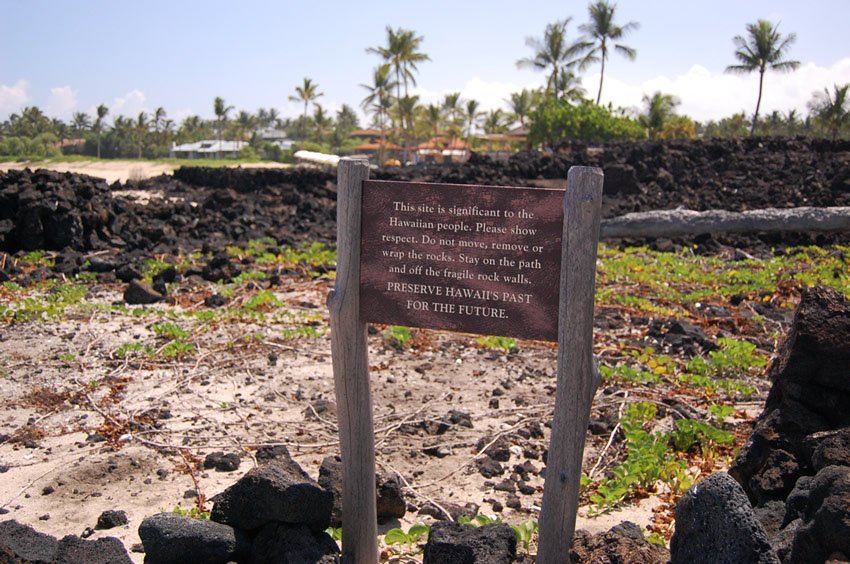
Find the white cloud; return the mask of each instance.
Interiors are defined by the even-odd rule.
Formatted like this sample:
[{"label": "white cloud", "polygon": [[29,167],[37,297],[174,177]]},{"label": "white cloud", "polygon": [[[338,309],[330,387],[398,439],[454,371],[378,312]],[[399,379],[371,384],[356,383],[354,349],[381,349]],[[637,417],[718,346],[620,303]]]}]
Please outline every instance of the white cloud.
[{"label": "white cloud", "polygon": [[77,104],[77,92],[69,86],[53,87],[51,89],[49,98],[45,108],[46,115],[66,120],[70,120]]},{"label": "white cloud", "polygon": [[113,100],[112,104],[109,108],[109,112],[111,116],[116,117],[120,115],[127,117],[135,118],[141,111],[151,112],[145,105],[146,98],[144,93],[138,89],[134,89],[123,96],[117,97]]},{"label": "white cloud", "polygon": [[11,86],[0,84],[0,119],[12,113],[18,112],[29,103],[30,98],[27,92],[29,81],[21,79]]},{"label": "white cloud", "polygon": [[[716,120],[742,111],[749,116],[754,111],[758,92],[758,73],[741,75],[713,72],[700,65],[694,65],[684,74],[672,78],[661,75],[634,85],[606,75],[603,91],[603,103],[611,102],[616,106],[638,109],[642,108],[642,97],[658,91],[677,96],[681,102],[678,111],[700,121]],[[765,115],[775,110],[786,112],[793,108],[806,115],[807,105],[815,91],[821,91],[825,88],[832,90],[832,85],[850,82],[850,58],[844,58],[828,68],[809,63],[802,65],[797,71],[786,73],[766,71],[760,115]],[[596,75],[587,77],[587,83],[591,84],[600,77]]]}]

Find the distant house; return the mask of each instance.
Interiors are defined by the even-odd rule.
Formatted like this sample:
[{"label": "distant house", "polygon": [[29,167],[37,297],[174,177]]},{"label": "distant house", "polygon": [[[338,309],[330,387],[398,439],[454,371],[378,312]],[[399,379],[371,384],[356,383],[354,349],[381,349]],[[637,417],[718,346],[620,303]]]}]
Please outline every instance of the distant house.
[{"label": "distant house", "polygon": [[287,133],[283,130],[270,128],[256,130],[254,133],[258,138],[265,142],[269,142],[274,144],[285,150],[290,150],[295,142],[287,137]]},{"label": "distant house", "polygon": [[[380,130],[376,129],[358,129],[353,131],[348,135],[351,137],[361,139],[372,140],[380,138],[382,134]],[[389,134],[389,131],[385,130],[384,135]]]},{"label": "distant house", "polygon": [[201,159],[202,158],[229,158],[238,157],[242,148],[248,146],[249,142],[241,141],[213,140],[203,140],[197,142],[177,145],[173,144],[169,155],[173,158]]},{"label": "distant house", "polygon": [[354,152],[372,157],[378,157],[383,147],[383,155],[385,162],[380,164],[386,164],[386,161],[393,159],[397,160],[402,150],[400,146],[387,140],[382,140],[378,139],[368,141],[352,148]]},{"label": "distant house", "polygon": [[415,147],[416,162],[431,162],[440,163],[457,162],[462,163],[469,159],[471,155],[470,147],[464,140],[454,137],[450,138],[444,137],[435,137],[425,142],[420,144]]},{"label": "distant house", "polygon": [[498,160],[505,160],[518,150],[526,146],[529,131],[527,127],[520,126],[503,133],[477,135],[477,139],[483,142],[481,146],[482,152],[487,155]]}]

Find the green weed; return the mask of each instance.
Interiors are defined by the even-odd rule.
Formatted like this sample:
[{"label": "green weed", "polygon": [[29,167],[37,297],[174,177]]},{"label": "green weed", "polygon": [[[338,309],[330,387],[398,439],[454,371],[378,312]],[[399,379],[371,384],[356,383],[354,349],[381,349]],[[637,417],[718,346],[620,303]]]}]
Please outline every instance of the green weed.
[{"label": "green weed", "polygon": [[174,323],[168,322],[158,322],[151,325],[151,330],[159,337],[174,339],[184,339],[189,337],[190,333]]},{"label": "green weed", "polygon": [[387,328],[382,334],[383,338],[388,344],[404,348],[413,339],[412,334],[409,328],[402,326],[395,326],[395,325]]},{"label": "green weed", "polygon": [[392,528],[384,535],[384,543],[388,546],[395,544],[400,544],[405,545],[408,549],[412,549],[417,542],[428,535],[430,528],[427,524],[421,523],[416,523],[409,528],[407,533],[400,528]]},{"label": "green weed", "polygon": [[139,355],[149,357],[153,355],[154,349],[146,344],[132,342],[134,343],[125,343],[116,348],[113,354],[116,358],[123,360],[129,358]]},{"label": "green weed", "polygon": [[475,339],[476,343],[487,348],[493,349],[508,354],[515,352],[518,348],[516,340],[512,338],[499,336],[482,336]]},{"label": "green weed", "polygon": [[173,508],[172,513],[193,519],[200,520],[210,520],[210,511],[201,511],[197,506],[186,509],[181,508],[178,504]]},{"label": "green weed", "polygon": [[687,371],[692,374],[703,375],[718,378],[734,376],[744,373],[755,373],[766,366],[767,360],[763,354],[758,353],[755,345],[750,342],[726,338],[721,338],[717,340],[721,349],[708,352],[708,358],[700,357],[693,358],[687,365]]}]

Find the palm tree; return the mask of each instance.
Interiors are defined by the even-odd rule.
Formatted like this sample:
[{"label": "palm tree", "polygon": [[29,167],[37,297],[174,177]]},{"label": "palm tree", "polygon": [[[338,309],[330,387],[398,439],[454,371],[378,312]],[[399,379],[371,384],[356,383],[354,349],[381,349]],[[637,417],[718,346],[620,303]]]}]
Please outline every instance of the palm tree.
[{"label": "palm tree", "polygon": [[247,111],[242,110],[238,114],[236,120],[238,137],[240,141],[245,139],[249,131],[251,131],[256,128],[257,119]]},{"label": "palm tree", "polygon": [[477,100],[471,99],[466,102],[465,112],[467,127],[467,144],[470,140],[472,135],[472,129],[477,119],[481,116],[481,112],[479,112],[479,108],[480,104]]},{"label": "palm tree", "polygon": [[424,38],[416,35],[414,31],[401,28],[394,30],[387,25],[387,47],[368,47],[366,52],[378,54],[391,65],[395,72],[396,91],[396,99],[400,101],[401,95],[400,88],[403,81],[405,97],[408,95],[408,84],[417,85],[413,71],[417,71],[417,63],[431,60],[429,56],[418,51]]},{"label": "palm tree", "polygon": [[582,55],[591,47],[590,43],[583,40],[578,40],[572,43],[567,42],[567,27],[572,18],[567,19],[546,25],[543,40],[531,37],[526,38],[526,45],[534,51],[534,55],[529,58],[524,58],[517,61],[517,67],[522,68],[532,68],[536,70],[547,71],[551,70],[547,83],[547,91],[551,90],[554,96],[558,98],[559,76],[562,70],[571,68],[580,62]]},{"label": "palm tree", "polygon": [[850,89],[850,82],[840,86],[834,83],[834,96],[829,93],[828,89],[824,88],[824,91],[815,93],[814,98],[808,105],[814,116],[816,121],[824,127],[830,134],[833,140],[837,139],[841,130],[850,124],[850,97],[847,96]]},{"label": "palm tree", "polygon": [[333,141],[334,148],[340,148],[346,140],[349,139],[351,132],[359,128],[359,120],[355,111],[348,104],[343,104],[336,114],[334,122]]},{"label": "palm tree", "polygon": [[[593,38],[593,46],[582,63],[582,69],[589,64],[597,61],[601,63],[599,87],[595,104],[600,104],[606,61],[608,57],[610,47],[609,42],[618,41],[630,32],[639,28],[639,22],[629,22],[622,26],[615,24],[614,20],[616,9],[616,4],[611,4],[606,0],[599,0],[589,6],[590,21],[586,24],[582,24],[579,28],[582,32]],[[631,60],[635,60],[636,54],[635,49],[619,43],[614,43],[614,50]]]},{"label": "palm tree", "polygon": [[194,142],[202,139],[205,126],[200,117],[196,115],[190,115],[185,118],[181,124],[178,136],[183,142],[187,141]]},{"label": "palm tree", "polygon": [[443,108],[436,104],[429,104],[425,109],[423,119],[428,129],[433,137],[438,137],[444,117]]},{"label": "palm tree", "polygon": [[516,121],[519,121],[521,127],[525,127],[525,120],[530,114],[532,110],[532,93],[528,89],[524,89],[520,92],[511,93],[509,103],[511,111]]},{"label": "palm tree", "polygon": [[401,124],[405,134],[404,149],[404,162],[406,163],[408,159],[408,151],[414,125],[413,120],[417,107],[419,96],[413,96],[405,95],[397,101]]},{"label": "palm tree", "polygon": [[778,31],[778,27],[765,20],[758,20],[757,23],[747,24],[748,37],[736,36],[732,40],[736,47],[735,56],[741,64],[727,66],[726,72],[744,74],[759,70],[759,88],[757,102],[751,128],[750,135],[754,135],[762,96],[764,75],[768,68],[781,72],[787,72],[797,69],[800,65],[799,61],[785,60],[784,58],[791,45],[796,39],[796,34],[792,33],[783,38]]},{"label": "palm tree", "polygon": [[108,107],[103,104],[99,104],[96,109],[96,119],[92,128],[97,133],[97,159],[101,158],[101,135],[103,124],[103,120],[109,112]]},{"label": "palm tree", "polygon": [[494,109],[496,110],[491,110],[486,114],[482,125],[486,134],[497,133],[503,133],[506,129],[506,118],[504,112],[500,109]]},{"label": "palm tree", "polygon": [[138,114],[137,120],[133,129],[133,134],[136,141],[138,153],[138,158],[141,159],[143,155],[143,150],[146,134],[148,133],[149,125],[147,114],[143,111]]},{"label": "palm tree", "polygon": [[119,115],[114,118],[111,132],[107,139],[111,141],[112,149],[115,156],[124,156],[131,155],[134,148],[133,137],[133,128],[134,124],[133,120],[122,115]]},{"label": "palm tree", "polygon": [[331,117],[327,115],[324,109],[320,104],[316,103],[314,106],[313,121],[315,125],[314,134],[314,140],[320,144],[324,143],[325,139],[329,134],[333,125],[333,121]]},{"label": "palm tree", "polygon": [[153,119],[154,129],[157,134],[160,130],[160,124],[166,117],[166,110],[161,107],[157,107],[154,112]]},{"label": "palm tree", "polygon": [[74,112],[72,118],[72,126],[75,132],[80,133],[91,128],[91,119],[86,113],[82,112]]},{"label": "palm tree", "polygon": [[456,121],[461,111],[460,104],[460,92],[452,92],[444,95],[443,108],[447,113],[451,120]]},{"label": "palm tree", "polygon": [[304,105],[302,120],[302,138],[306,138],[306,129],[308,105],[325,94],[322,92],[318,92],[318,84],[312,82],[310,78],[304,77],[302,85],[295,88],[297,96],[289,96],[289,101],[301,101]]},{"label": "palm tree", "polygon": [[390,78],[391,66],[388,64],[382,64],[375,69],[373,73],[373,81],[372,85],[361,84],[360,86],[368,90],[369,94],[361,101],[361,106],[364,110],[371,109],[376,116],[381,135],[381,143],[379,147],[379,165],[384,162],[383,155],[386,136],[385,133],[385,118],[389,107],[392,88],[397,84]]},{"label": "palm tree", "polygon": [[560,93],[560,99],[575,102],[579,102],[585,99],[587,92],[581,85],[581,80],[571,71],[564,70],[560,75],[558,79],[558,90]]},{"label": "palm tree", "polygon": [[227,120],[227,114],[234,109],[232,105],[228,106],[225,103],[224,99],[220,97],[214,97],[214,112],[216,116],[216,125],[218,145],[218,158],[221,158],[222,133]]},{"label": "palm tree", "polygon": [[639,116],[639,122],[649,130],[651,137],[655,138],[659,137],[668,119],[674,115],[676,106],[680,105],[680,100],[674,96],[656,91],[650,96],[645,94],[642,99],[646,109],[644,114]]}]

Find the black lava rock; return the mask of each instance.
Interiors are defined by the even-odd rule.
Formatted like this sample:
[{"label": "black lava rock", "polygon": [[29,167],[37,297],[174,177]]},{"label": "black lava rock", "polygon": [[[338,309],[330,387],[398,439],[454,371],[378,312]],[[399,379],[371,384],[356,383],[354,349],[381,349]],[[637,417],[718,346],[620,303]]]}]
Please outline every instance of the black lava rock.
[{"label": "black lava rock", "polygon": [[250,550],[250,540],[244,533],[224,524],[211,521],[193,519],[173,513],[160,513],[144,519],[139,527],[139,536],[142,541],[146,557],[145,562],[149,564],[183,564],[187,562],[202,562],[210,564],[224,564],[233,560],[240,561],[246,557]]},{"label": "black lava rock", "polygon": [[676,507],[676,530],[670,542],[671,564],[731,562],[739,563],[778,564],[779,560],[771,545],[764,529],[755,517],[749,500],[738,482],[726,473],[720,472],[711,475],[687,491],[679,500]]},{"label": "black lava rock", "polygon": [[276,459],[264,465],[251,469],[233,485],[212,498],[214,505],[211,515],[211,520],[245,530],[254,530],[272,522],[307,525],[313,531],[322,531],[329,526],[334,496],[313,481],[294,460]]},{"label": "black lava rock", "polygon": [[516,557],[516,535],[509,525],[503,523],[486,525],[476,528],[445,521],[440,521],[431,525],[429,536],[424,551],[423,564],[510,564]]},{"label": "black lava rock", "polygon": [[99,515],[95,529],[109,529],[128,524],[128,517],[125,511],[121,510],[106,510]]}]

